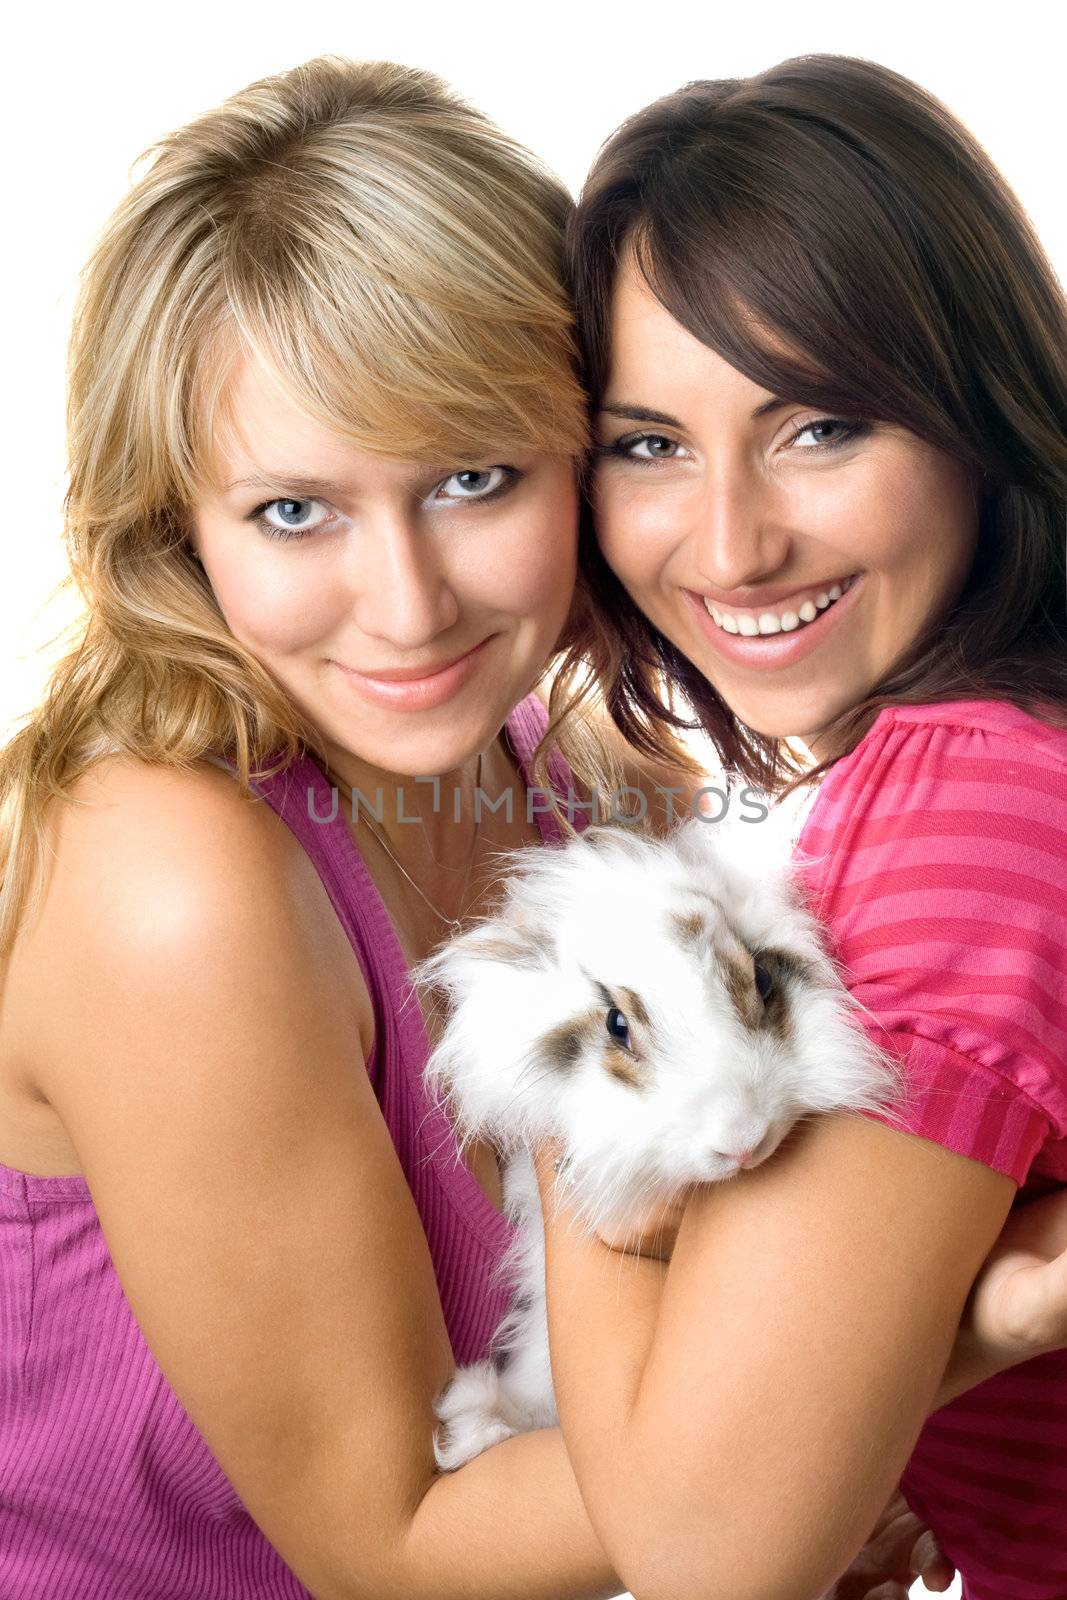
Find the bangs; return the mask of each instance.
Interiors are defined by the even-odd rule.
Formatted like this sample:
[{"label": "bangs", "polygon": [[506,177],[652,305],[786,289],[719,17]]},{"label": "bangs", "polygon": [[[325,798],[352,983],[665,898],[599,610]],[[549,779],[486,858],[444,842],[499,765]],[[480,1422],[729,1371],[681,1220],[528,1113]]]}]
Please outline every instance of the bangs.
[{"label": "bangs", "polygon": [[[973,397],[953,355],[952,306],[918,216],[893,193],[890,176],[865,149],[831,136],[813,117],[770,119],[760,105],[726,99],[700,129],[688,126],[633,183],[621,182],[581,206],[573,245],[579,257],[602,246],[596,228],[605,225],[616,264],[627,251],[651,290],[679,324],[744,375],[782,398],[901,426],[959,456],[962,436],[973,429]],[[589,274],[584,260],[578,260],[579,279]]]},{"label": "bangs", "polygon": [[[301,172],[288,172],[281,192],[249,203],[222,265],[228,312],[237,344],[275,373],[285,392],[312,418],[365,451],[407,460],[482,459],[488,449],[532,449],[576,460],[586,447],[586,404],[579,378],[573,315],[559,275],[559,224],[539,205],[523,204],[512,192],[506,203],[507,226],[493,224],[491,173],[451,172],[438,149],[433,169],[412,182],[409,151],[403,181],[395,168],[388,184],[354,183],[343,166],[331,174],[332,204],[323,205],[321,169],[314,208]],[[471,195],[486,192],[487,217],[472,215]]]},{"label": "bangs", "polygon": [[[773,319],[767,308],[774,303],[774,283],[754,273],[748,260],[740,272],[721,250],[715,262],[707,262],[708,250],[699,266],[678,253],[671,239],[664,240],[647,222],[640,223],[628,241],[628,257],[650,292],[687,331],[754,382],[784,398],[827,407],[852,402],[856,393],[826,361],[809,325],[802,343],[794,330]],[[696,274],[701,274],[699,295],[694,292]]]}]

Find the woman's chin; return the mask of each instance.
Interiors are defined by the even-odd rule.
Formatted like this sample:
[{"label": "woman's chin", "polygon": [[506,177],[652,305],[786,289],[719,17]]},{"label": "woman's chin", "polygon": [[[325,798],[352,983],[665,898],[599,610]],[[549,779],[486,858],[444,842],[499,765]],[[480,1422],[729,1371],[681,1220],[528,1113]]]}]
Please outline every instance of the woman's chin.
[{"label": "woman's chin", "polygon": [[806,693],[784,688],[777,692],[748,695],[736,693],[732,685],[714,684],[717,693],[737,719],[748,729],[765,739],[797,739],[807,745],[843,712],[860,701],[868,691],[864,685],[857,683],[856,690]]},{"label": "woman's chin", "polygon": [[[720,694],[737,720],[748,730],[766,740],[798,739],[804,743],[830,720],[831,714],[817,712],[812,714],[807,707],[786,705],[769,708],[727,698],[720,689]],[[813,730],[810,735],[805,730]]]}]

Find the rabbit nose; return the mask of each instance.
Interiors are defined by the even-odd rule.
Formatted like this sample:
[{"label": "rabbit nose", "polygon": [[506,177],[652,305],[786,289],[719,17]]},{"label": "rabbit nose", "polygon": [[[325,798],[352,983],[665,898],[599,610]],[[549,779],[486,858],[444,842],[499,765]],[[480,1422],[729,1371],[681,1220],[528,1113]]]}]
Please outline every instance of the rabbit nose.
[{"label": "rabbit nose", "polygon": [[757,1146],[735,1150],[713,1149],[710,1154],[717,1159],[739,1167],[745,1167],[753,1160]]},{"label": "rabbit nose", "polygon": [[769,1129],[763,1126],[755,1127],[750,1124],[734,1135],[723,1140],[722,1145],[714,1153],[722,1159],[742,1169],[758,1165],[768,1151],[770,1143]]}]

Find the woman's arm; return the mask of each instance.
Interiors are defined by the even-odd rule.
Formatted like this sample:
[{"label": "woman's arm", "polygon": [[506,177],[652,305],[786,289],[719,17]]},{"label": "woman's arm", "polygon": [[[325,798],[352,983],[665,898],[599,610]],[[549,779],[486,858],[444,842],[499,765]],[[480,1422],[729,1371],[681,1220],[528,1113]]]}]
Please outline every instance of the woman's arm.
[{"label": "woman's arm", "polygon": [[[669,1268],[656,1261],[621,1266],[619,1253],[578,1231],[565,1211],[547,1221],[547,1275],[554,1378],[564,1433],[584,1499],[609,1556],[640,1600],[729,1596],[734,1600],[816,1600],[850,1564],[889,1499],[937,1392],[968,1291],[1008,1212],[1015,1185],[981,1164],[860,1117],[832,1116],[803,1125],[761,1168],[695,1192],[684,1215]],[[542,1162],[543,1194],[552,1187]]]},{"label": "woman's arm", "polygon": [[256,1522],[317,1600],[593,1600],[621,1589],[583,1510],[558,1429],[507,1441],[448,1478],[436,1476],[431,1447],[433,1397],[453,1368],[426,1238],[363,1065],[367,1002],[357,964],[311,864],[273,812],[243,800],[230,778],[212,770],[181,774],[115,761],[79,785],[80,804],[57,812],[55,868],[41,912],[19,941],[19,989],[38,1025],[34,1048],[41,1090],[59,1113],[79,1154],[123,1289],[156,1360]]}]

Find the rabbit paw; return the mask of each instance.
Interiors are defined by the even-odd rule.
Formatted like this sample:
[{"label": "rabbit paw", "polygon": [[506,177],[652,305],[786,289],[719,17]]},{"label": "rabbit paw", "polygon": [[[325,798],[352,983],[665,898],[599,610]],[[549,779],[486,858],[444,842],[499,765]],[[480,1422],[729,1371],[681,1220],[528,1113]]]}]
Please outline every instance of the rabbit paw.
[{"label": "rabbit paw", "polygon": [[494,1444],[520,1431],[503,1417],[499,1375],[491,1362],[483,1361],[461,1369],[436,1399],[433,1409],[441,1426],[435,1430],[433,1442],[435,1458],[440,1471],[454,1471]]}]

